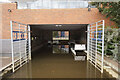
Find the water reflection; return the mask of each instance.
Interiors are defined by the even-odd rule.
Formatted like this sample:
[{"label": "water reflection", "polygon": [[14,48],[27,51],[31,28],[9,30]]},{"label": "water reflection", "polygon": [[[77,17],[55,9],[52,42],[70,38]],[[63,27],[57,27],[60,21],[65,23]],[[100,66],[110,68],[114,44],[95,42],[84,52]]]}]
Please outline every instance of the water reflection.
[{"label": "water reflection", "polygon": [[[94,66],[83,58],[84,54],[79,53],[78,55],[77,53],[77,56],[81,56],[80,59],[85,61],[74,61],[73,55],[68,53],[72,53],[69,50],[69,45],[63,45],[65,46],[59,45],[53,45],[53,48],[51,48],[46,46],[35,52],[34,52],[32,56],[32,60],[27,64],[26,64],[13,74],[7,77],[12,78],[111,78],[111,76],[107,74],[109,73],[104,72],[104,74],[101,74],[101,72],[97,70]],[[64,54],[68,54],[66,55],[58,55],[62,53]],[[50,51],[53,49],[54,54]],[[59,54],[56,54],[57,53]]]},{"label": "water reflection", "polygon": [[86,56],[74,56],[74,60],[77,61],[85,61],[86,60]]},{"label": "water reflection", "polygon": [[53,53],[62,54],[60,53],[64,54],[69,53],[69,45],[53,45]]},{"label": "water reflection", "polygon": [[83,51],[73,51],[75,52],[74,56],[74,60],[77,61],[86,61],[87,57],[85,52]]},{"label": "water reflection", "polygon": [[32,62],[30,61],[29,60],[29,64],[25,64],[24,66],[19,69],[14,73],[7,74],[5,77],[10,78],[33,78],[32,74],[33,76],[32,71]]},{"label": "water reflection", "polygon": [[112,76],[108,75],[109,74],[105,71],[104,70],[104,75],[96,68],[88,61],[87,62],[86,72],[87,70],[86,74],[87,72],[86,77],[87,78],[93,78],[94,75],[94,78],[108,78]]}]

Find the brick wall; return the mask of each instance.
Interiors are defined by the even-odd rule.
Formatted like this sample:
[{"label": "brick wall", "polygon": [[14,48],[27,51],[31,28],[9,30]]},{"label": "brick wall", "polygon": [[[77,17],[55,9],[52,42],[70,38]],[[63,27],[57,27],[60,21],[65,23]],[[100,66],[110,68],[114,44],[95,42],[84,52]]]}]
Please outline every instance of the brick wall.
[{"label": "brick wall", "polygon": [[[10,20],[16,21],[27,24],[88,24],[101,20],[105,20],[107,26],[108,25],[114,25],[114,22],[111,21],[101,14],[100,14],[96,8],[93,8],[89,13],[87,9],[88,8],[72,9],[31,9],[33,10],[29,9],[16,9],[16,4],[14,3],[8,3],[6,4],[2,4],[3,8],[2,6],[3,13],[2,11],[2,19],[3,17],[2,24],[3,32],[1,33],[4,33],[3,36],[4,39],[9,39],[10,37]],[[13,12],[8,12],[8,9],[11,9],[12,11]]]},{"label": "brick wall", "polygon": [[0,4],[0,39],[2,39],[2,4]]},{"label": "brick wall", "polygon": [[10,20],[12,20],[12,11],[11,13],[7,11],[9,10],[7,9],[10,9],[15,10],[16,6],[15,5],[17,4],[13,3],[3,3],[2,6],[2,35],[3,39],[10,39]]},{"label": "brick wall", "polygon": [[18,21],[23,23],[32,24],[87,24],[95,22],[100,20],[104,20],[103,19],[108,23],[112,25],[114,23],[105,18],[105,16],[104,16],[97,11],[99,10],[95,8],[93,9],[91,10],[93,11],[88,12],[87,8],[81,8],[79,9],[37,9],[29,10],[31,9],[14,10],[12,13],[13,16],[12,17],[13,20]]}]

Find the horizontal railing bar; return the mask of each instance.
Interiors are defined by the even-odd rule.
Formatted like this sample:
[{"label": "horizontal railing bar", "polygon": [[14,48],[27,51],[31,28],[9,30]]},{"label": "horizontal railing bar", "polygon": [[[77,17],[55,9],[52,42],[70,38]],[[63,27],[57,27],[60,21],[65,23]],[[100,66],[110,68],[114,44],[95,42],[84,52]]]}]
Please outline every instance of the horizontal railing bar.
[{"label": "horizontal railing bar", "polygon": [[27,27],[27,24],[20,23],[16,21],[12,21],[13,23],[17,23],[22,25],[26,25]]}]

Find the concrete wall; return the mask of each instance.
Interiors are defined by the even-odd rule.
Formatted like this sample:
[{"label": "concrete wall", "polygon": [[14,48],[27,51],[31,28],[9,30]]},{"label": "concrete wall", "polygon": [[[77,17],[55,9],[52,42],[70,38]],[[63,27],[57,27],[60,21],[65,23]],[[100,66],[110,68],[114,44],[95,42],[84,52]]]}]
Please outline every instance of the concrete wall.
[{"label": "concrete wall", "polygon": [[[21,10],[16,9],[16,4],[14,3],[8,3],[6,4],[2,4],[3,8],[2,6],[3,13],[2,11],[2,19],[3,17],[2,24],[2,28],[4,28],[2,33],[4,33],[3,35],[3,39],[10,39],[10,20],[16,21],[27,24],[88,24],[101,20],[105,20],[107,26],[108,25],[114,25],[114,22],[111,21],[101,14],[99,13],[98,9],[94,8],[89,12],[88,12],[87,8],[73,9],[31,9],[33,10],[29,9],[19,9]],[[8,12],[8,9],[11,9],[12,11],[13,12]]]},{"label": "concrete wall", "polygon": [[71,41],[76,40],[74,41],[78,44],[87,44],[87,33],[85,32],[87,29],[87,27],[84,27],[79,30],[70,31],[70,40],[73,40]]},{"label": "concrete wall", "polygon": [[84,31],[87,31],[87,26],[85,27],[83,27],[79,30],[74,30],[70,31],[70,41],[75,41],[76,44],[85,44],[86,46],[86,50],[87,48],[87,33]]},{"label": "concrete wall", "polygon": [[[31,26],[31,31],[33,32],[31,33],[31,37],[33,37],[34,38],[34,40],[32,40],[32,51],[34,51],[36,48],[39,49],[39,47],[43,46],[44,44],[47,44],[47,42],[52,40],[52,31],[49,30],[43,30],[38,28],[35,28],[34,26]],[[35,37],[36,37],[36,40]],[[38,47],[38,48],[37,47]]]}]

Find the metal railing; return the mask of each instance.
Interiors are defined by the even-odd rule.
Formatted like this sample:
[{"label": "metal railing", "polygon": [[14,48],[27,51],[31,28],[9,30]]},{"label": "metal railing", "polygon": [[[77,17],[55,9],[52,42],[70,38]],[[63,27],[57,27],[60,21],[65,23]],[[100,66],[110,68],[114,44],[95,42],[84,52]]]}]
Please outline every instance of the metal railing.
[{"label": "metal railing", "polygon": [[30,37],[30,26],[28,25],[13,21],[10,21],[11,27],[11,47],[12,55],[11,53],[12,57],[12,66],[13,72],[14,72],[22,66],[29,60],[31,60],[31,52]]},{"label": "metal railing", "polygon": [[75,0],[37,0],[39,1],[29,2],[23,2],[25,3],[18,2],[18,9],[55,9],[68,8],[87,8],[88,6],[88,2],[87,1]]},{"label": "metal railing", "polygon": [[89,60],[91,64],[92,63],[99,71],[100,69],[101,73],[103,73],[103,69],[104,55],[104,20],[100,21],[99,21],[95,23],[91,24],[88,25],[88,33],[87,48],[87,53],[88,51],[87,56],[87,60]]}]

